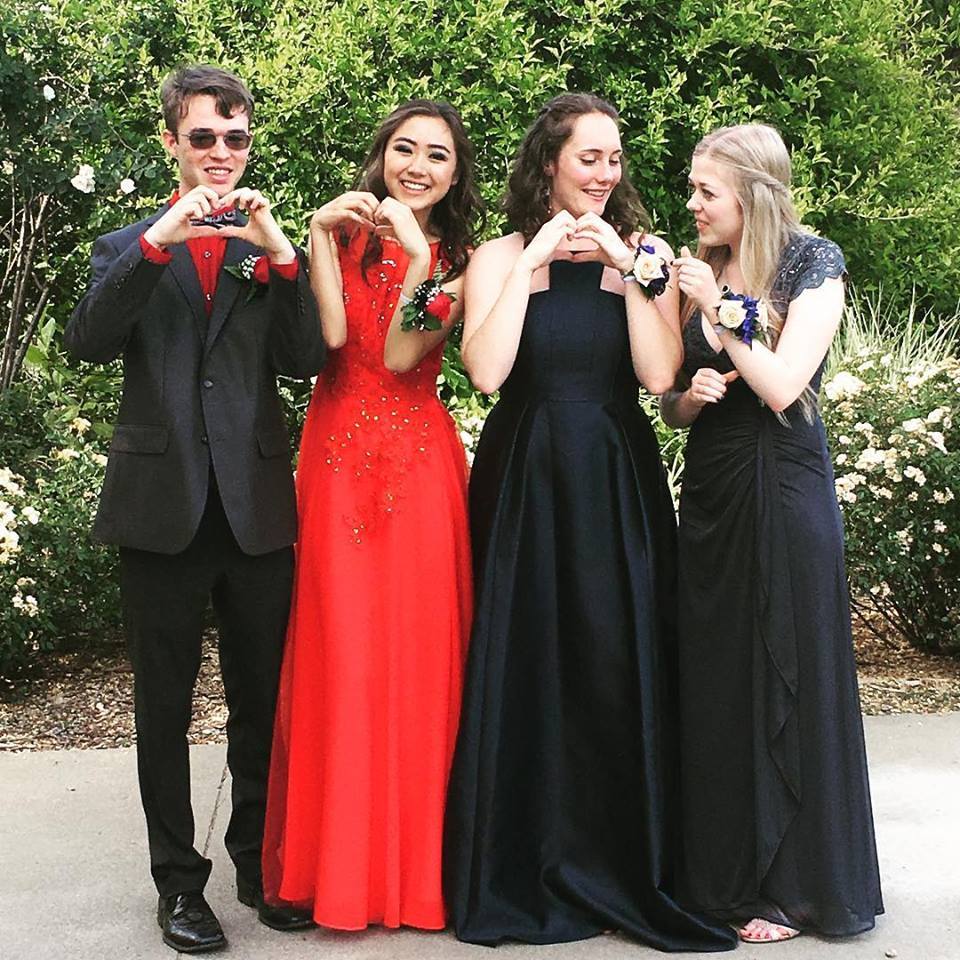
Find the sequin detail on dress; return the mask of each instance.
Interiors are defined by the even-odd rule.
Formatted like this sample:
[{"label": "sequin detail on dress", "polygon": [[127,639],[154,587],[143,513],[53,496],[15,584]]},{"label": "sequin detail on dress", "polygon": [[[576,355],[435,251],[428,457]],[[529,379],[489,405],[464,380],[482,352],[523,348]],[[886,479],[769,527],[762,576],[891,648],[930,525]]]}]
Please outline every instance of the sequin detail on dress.
[{"label": "sequin detail on dress", "polygon": [[[442,343],[407,374],[393,374],[383,366],[383,349],[390,322],[396,309],[408,260],[399,245],[386,238],[382,257],[363,272],[361,263],[365,234],[355,236],[341,257],[348,340],[341,349],[332,353],[326,369],[317,382],[311,406],[326,409],[325,423],[337,425],[324,434],[322,459],[334,473],[357,485],[353,512],[342,517],[350,538],[361,544],[365,534],[401,509],[406,490],[405,479],[412,461],[424,455],[432,441],[432,427],[438,417],[450,419],[435,395],[443,348]],[[432,247],[434,268],[437,244]]]}]

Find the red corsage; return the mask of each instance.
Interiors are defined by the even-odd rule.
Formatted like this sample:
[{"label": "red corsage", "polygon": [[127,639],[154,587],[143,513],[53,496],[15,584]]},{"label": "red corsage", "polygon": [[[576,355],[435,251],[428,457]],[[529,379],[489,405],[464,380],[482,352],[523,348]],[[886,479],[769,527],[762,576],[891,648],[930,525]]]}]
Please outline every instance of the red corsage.
[{"label": "red corsage", "polygon": [[439,260],[433,277],[417,285],[411,298],[407,298],[401,293],[400,300],[403,305],[402,312],[401,329],[405,331],[417,330],[422,331],[438,331],[449,318],[455,295],[447,293],[441,288],[442,268]]},{"label": "red corsage", "polygon": [[453,298],[441,289],[425,306],[425,311],[442,323],[446,322],[449,318],[453,302]]}]

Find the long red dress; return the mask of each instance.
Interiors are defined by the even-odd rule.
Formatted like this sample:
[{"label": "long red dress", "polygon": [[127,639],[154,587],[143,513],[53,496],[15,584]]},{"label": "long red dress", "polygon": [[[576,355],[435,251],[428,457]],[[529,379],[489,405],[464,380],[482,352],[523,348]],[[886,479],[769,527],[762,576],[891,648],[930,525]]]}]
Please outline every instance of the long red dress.
[{"label": "long red dress", "polygon": [[443,346],[439,345],[410,374],[393,375],[383,365],[384,341],[409,261],[398,243],[385,239],[381,258],[362,275],[360,263],[367,235],[359,232],[340,253],[348,331],[346,345],[333,353],[314,390],[305,425],[297,473],[300,528],[293,599],[278,700],[264,841],[264,897],[310,907],[317,924],[348,931],[372,924],[439,929],[446,923],[441,888],[442,825],[446,789],[458,725],[463,666],[471,619],[471,577],[464,454],[455,425],[435,393]]}]

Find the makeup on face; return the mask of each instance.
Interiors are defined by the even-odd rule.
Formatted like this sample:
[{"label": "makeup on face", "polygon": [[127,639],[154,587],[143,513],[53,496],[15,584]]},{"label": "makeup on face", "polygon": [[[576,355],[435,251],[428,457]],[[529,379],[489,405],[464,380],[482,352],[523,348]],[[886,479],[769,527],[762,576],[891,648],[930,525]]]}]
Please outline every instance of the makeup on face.
[{"label": "makeup on face", "polygon": [[708,156],[693,156],[689,179],[692,195],[686,205],[693,215],[701,244],[708,246],[738,246],[742,236],[743,226],[743,214],[741,205],[733,186],[732,177],[728,169]]},{"label": "makeup on face", "polygon": [[397,128],[385,147],[383,163],[383,178],[388,194],[409,207],[420,217],[429,217],[429,212],[445,196],[456,181],[457,157],[452,135],[445,121],[435,116],[415,116],[408,119]]},{"label": "makeup on face", "polygon": [[622,177],[621,161],[622,149],[618,127],[611,117],[601,113],[589,113],[578,117],[567,140],[561,148],[556,159],[548,166],[547,172],[551,179],[551,208],[554,213],[565,208],[576,218],[590,211],[602,215],[611,194]]}]

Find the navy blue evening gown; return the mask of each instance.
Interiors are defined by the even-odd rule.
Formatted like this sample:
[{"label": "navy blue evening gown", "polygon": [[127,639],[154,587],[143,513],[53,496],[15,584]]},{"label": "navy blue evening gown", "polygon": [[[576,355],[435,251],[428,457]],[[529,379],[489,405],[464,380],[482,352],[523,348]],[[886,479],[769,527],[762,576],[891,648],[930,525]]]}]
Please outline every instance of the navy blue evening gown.
[{"label": "navy blue evening gown", "polygon": [[[843,556],[843,533],[822,419],[805,420],[797,403],[788,408],[786,425],[764,406],[741,378],[731,383],[722,402],[705,406],[689,432],[680,504],[679,569],[681,736],[685,901],[721,919],[737,921],[757,917],[828,935],[851,935],[872,927],[882,905]],[[828,240],[798,233],[783,251],[772,298],[782,316],[798,294],[846,271],[841,251]],[[716,353],[705,339],[699,312],[684,327],[685,371],[691,378],[698,368],[734,369],[726,352]],[[818,390],[822,365],[811,385]]]},{"label": "navy blue evening gown", "polygon": [[601,264],[555,261],[550,268],[550,290],[531,295],[516,362],[482,433],[469,486],[477,601],[460,729],[448,798],[444,874],[448,912],[459,939],[484,945],[513,940],[545,944],[582,939],[615,928],[662,950],[723,950],[735,945],[730,929],[682,909],[673,898],[677,841],[676,645],[675,640],[675,520],[653,430],[638,405],[638,385],[631,363],[624,297],[600,290]]}]

